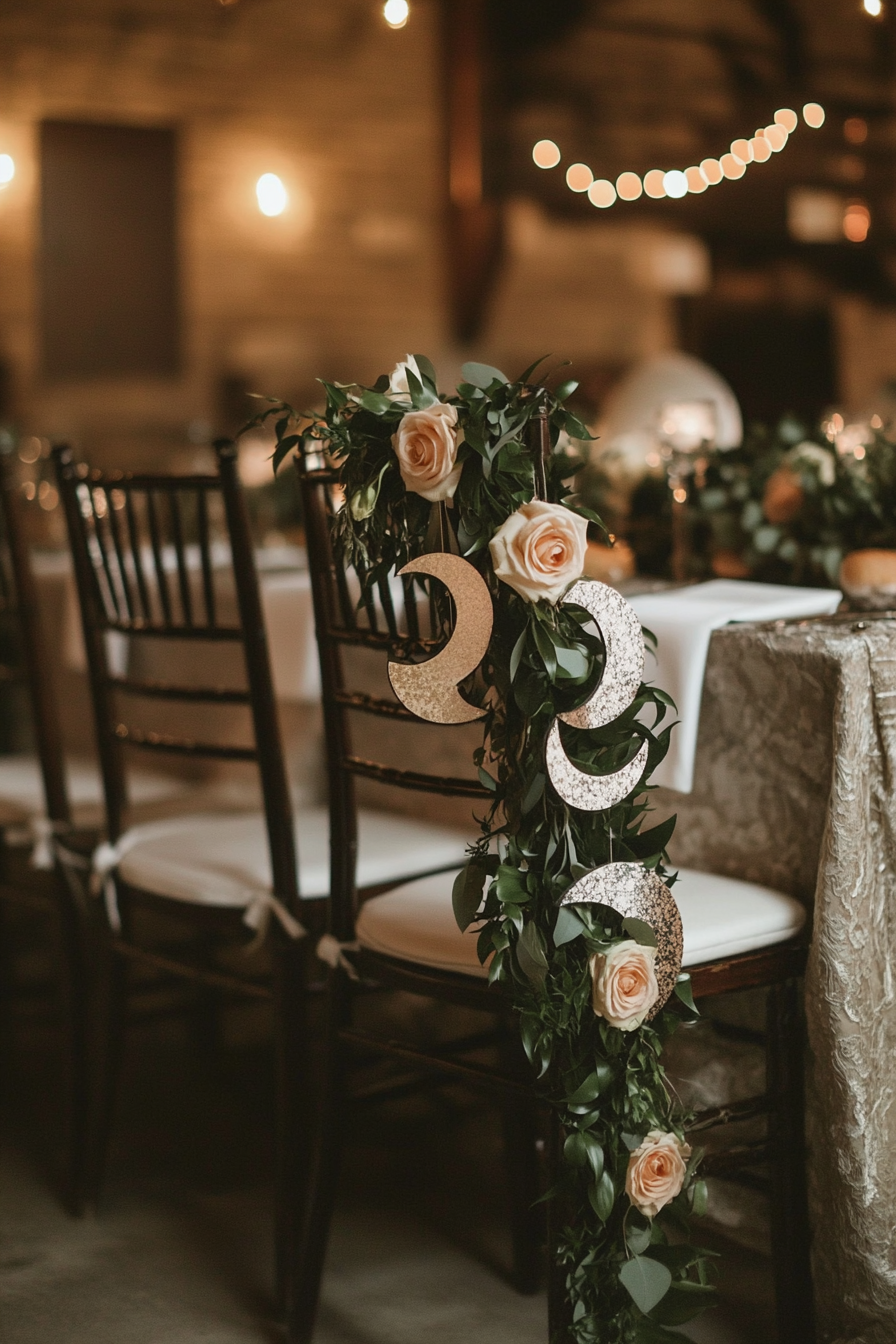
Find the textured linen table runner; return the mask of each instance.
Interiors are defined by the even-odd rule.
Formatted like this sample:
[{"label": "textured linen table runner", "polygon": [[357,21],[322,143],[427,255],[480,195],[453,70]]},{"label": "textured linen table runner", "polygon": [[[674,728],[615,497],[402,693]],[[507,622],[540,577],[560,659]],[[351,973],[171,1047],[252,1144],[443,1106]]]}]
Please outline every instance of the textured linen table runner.
[{"label": "textured linen table runner", "polygon": [[825,614],[835,611],[841,599],[840,591],[792,587],[731,580],[715,580],[678,589],[632,595],[627,598],[644,626],[658,638],[655,656],[649,644],[644,677],[668,693],[675,701],[681,721],[672,734],[670,750],[653,775],[654,783],[688,794],[693,787],[695,757],[706,660],[713,631],[734,621],[760,621]]}]

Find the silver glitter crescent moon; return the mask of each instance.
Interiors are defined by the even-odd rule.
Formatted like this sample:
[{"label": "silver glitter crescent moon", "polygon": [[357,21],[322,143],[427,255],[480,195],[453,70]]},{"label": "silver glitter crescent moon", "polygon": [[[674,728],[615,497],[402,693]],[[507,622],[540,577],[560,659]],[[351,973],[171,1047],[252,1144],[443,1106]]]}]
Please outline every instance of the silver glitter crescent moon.
[{"label": "silver glitter crescent moon", "polygon": [[592,729],[604,726],[619,716],[635,699],[643,677],[644,661],[644,641],[640,622],[633,608],[616,590],[598,581],[580,580],[564,595],[563,604],[583,607],[593,618],[601,633],[606,651],[605,665],[601,680],[588,701],[576,709],[559,715],[564,722],[580,729]]},{"label": "silver glitter crescent moon", "polygon": [[431,553],[410,562],[399,571],[400,575],[419,573],[431,576],[443,582],[454,601],[456,612],[455,628],[446,646],[427,662],[416,664],[388,662],[388,675],[395,694],[402,704],[423,720],[440,724],[462,724],[482,718],[487,711],[470,705],[458,693],[457,684],[475,670],[485,655],[491,636],[493,621],[492,599],[487,586],[475,567],[461,557],[448,553]]},{"label": "silver glitter crescent moon", "polygon": [[597,904],[609,907],[624,916],[638,918],[651,926],[657,936],[657,952],[655,966],[659,995],[648,1016],[648,1021],[660,1011],[674,990],[681,969],[683,953],[683,931],[680,913],[671,891],[657,874],[636,863],[615,862],[593,870],[582,877],[566,891],[560,905]]},{"label": "silver glitter crescent moon", "polygon": [[582,811],[595,812],[607,810],[620,802],[632,792],[640,780],[646,766],[649,745],[645,741],[632,761],[614,773],[596,776],[578,769],[571,761],[562,744],[558,722],[555,717],[546,741],[546,763],[548,776],[559,797],[570,806]]}]

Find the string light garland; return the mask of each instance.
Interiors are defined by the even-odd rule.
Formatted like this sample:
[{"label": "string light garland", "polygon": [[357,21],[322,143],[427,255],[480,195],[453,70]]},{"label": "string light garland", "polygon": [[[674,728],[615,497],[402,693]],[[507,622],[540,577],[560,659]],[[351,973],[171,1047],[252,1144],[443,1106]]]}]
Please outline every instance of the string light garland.
[{"label": "string light garland", "polygon": [[[600,209],[610,208],[618,201],[636,201],[644,194],[653,199],[680,199],[689,194],[699,194],[727,180],[736,180],[744,176],[749,164],[768,162],[774,153],[782,152],[799,123],[799,117],[793,109],[783,108],[775,112],[773,123],[757,130],[751,138],[739,138],[733,141],[728,152],[716,159],[709,158],[684,170],[650,169],[643,178],[631,171],[622,172],[614,183],[605,178],[596,178],[590,166],[581,162],[572,163],[566,170],[566,185],[572,192],[587,195],[591,204]],[[553,140],[542,139],[533,146],[532,156],[536,166],[546,170],[557,167],[562,161],[561,149]],[[806,103],[802,110],[803,122],[816,130],[824,124],[825,110],[819,103]]]}]

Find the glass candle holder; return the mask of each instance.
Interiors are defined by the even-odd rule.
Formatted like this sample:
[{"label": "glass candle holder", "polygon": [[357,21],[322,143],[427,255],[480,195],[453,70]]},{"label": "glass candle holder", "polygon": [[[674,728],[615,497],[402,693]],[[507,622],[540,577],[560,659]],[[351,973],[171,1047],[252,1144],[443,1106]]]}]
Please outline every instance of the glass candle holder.
[{"label": "glass candle holder", "polygon": [[665,403],[660,409],[657,422],[657,434],[672,500],[672,570],[676,582],[684,583],[690,578],[690,535],[687,510],[690,480],[695,477],[699,486],[705,477],[708,451],[714,446],[717,434],[717,408],[712,400],[691,400]]}]

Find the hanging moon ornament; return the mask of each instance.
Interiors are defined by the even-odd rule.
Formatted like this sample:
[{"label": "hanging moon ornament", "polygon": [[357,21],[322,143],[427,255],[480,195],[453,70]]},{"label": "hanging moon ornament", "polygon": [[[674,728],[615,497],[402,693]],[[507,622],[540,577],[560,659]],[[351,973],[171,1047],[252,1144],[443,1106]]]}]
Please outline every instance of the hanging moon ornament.
[{"label": "hanging moon ornament", "polygon": [[554,719],[546,740],[546,768],[551,784],[564,802],[578,810],[594,812],[607,810],[620,802],[634,790],[646,769],[648,744],[644,742],[633,760],[613,774],[597,775],[580,770],[570,759],[561,740],[558,719],[581,730],[603,727],[623,713],[635,699],[643,676],[644,644],[640,623],[632,607],[611,587],[596,581],[581,580],[570,589],[563,600],[565,604],[581,606],[592,616],[602,635],[606,653],[604,670],[599,684],[585,704]]},{"label": "hanging moon ornament", "polygon": [[648,924],[657,936],[655,968],[659,997],[648,1014],[647,1021],[656,1016],[673,992],[681,969],[683,953],[683,930],[680,912],[670,889],[657,874],[636,863],[614,862],[587,873],[569,888],[561,900],[560,905],[599,904],[614,910],[623,916],[636,918]]},{"label": "hanging moon ornament", "polygon": [[643,678],[644,662],[644,641],[640,622],[633,608],[615,589],[596,581],[579,581],[564,595],[563,604],[582,607],[591,615],[600,630],[606,650],[605,665],[600,682],[588,701],[578,708],[558,716],[563,722],[581,729],[593,729],[605,726],[627,709],[635,698]]},{"label": "hanging moon ornament", "polygon": [[608,810],[622,801],[634,790],[645,770],[649,745],[644,742],[633,760],[616,772],[603,775],[592,774],[581,770],[572,763],[561,742],[558,721],[554,719],[546,743],[546,763],[548,776],[556,792],[564,802],[578,810],[593,812]]},{"label": "hanging moon ornament", "polygon": [[444,584],[454,601],[456,614],[455,628],[446,646],[426,663],[411,664],[388,662],[388,675],[395,694],[401,703],[421,719],[438,724],[462,724],[483,718],[487,710],[470,705],[458,692],[457,684],[472,673],[484,657],[491,637],[493,618],[492,600],[487,585],[473,565],[459,556],[447,553],[431,553],[407,563],[399,572],[400,576],[418,573],[436,578]]}]

